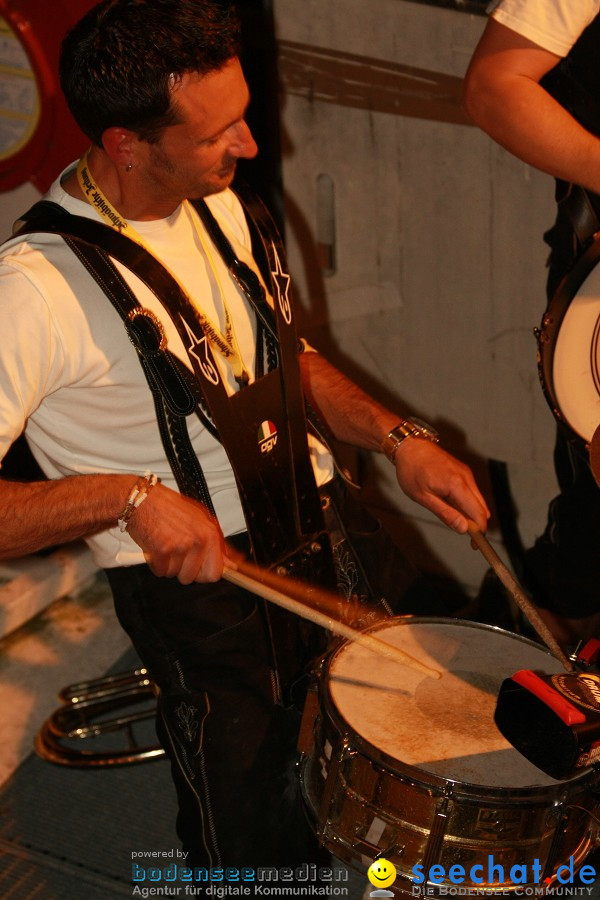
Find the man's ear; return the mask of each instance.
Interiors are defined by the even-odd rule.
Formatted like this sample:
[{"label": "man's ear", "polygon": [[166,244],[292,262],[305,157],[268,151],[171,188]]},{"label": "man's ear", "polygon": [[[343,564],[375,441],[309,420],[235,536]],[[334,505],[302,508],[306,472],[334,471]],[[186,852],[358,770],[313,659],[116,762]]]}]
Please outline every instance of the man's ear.
[{"label": "man's ear", "polygon": [[125,168],[135,162],[136,146],[139,142],[137,135],[133,132],[125,128],[118,126],[114,126],[105,130],[102,135],[102,145],[107,155],[117,166]]}]

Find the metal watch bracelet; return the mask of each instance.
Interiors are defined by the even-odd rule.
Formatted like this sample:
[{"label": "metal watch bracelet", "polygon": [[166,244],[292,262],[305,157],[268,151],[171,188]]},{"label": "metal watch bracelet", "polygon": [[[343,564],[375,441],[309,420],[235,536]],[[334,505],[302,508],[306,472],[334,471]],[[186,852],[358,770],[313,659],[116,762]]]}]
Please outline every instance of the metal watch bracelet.
[{"label": "metal watch bracelet", "polygon": [[434,443],[439,443],[439,434],[432,426],[422,420],[415,417],[401,420],[388,434],[382,442],[381,449],[385,456],[395,465],[395,459],[398,448],[405,439],[409,437],[421,438]]}]

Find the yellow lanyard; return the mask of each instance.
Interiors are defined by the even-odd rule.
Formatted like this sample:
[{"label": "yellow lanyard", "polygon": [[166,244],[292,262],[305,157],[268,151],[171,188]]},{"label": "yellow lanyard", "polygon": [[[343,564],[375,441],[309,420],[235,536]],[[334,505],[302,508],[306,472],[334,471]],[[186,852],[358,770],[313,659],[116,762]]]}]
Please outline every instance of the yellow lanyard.
[{"label": "yellow lanyard", "polygon": [[221,282],[206,240],[196,221],[195,214],[190,215],[221,296],[225,319],[225,329],[224,334],[198,306],[174,274],[153,252],[147,243],[131,224],[123,219],[106,198],[91,176],[87,161],[87,151],[79,163],[77,169],[77,180],[87,202],[96,210],[105,223],[116,229],[140,245],[160,263],[178,283],[181,289],[198,314],[204,333],[214,347],[231,366],[236,380],[240,386],[247,384],[249,377],[243,362],[234,330],[231,316]]}]

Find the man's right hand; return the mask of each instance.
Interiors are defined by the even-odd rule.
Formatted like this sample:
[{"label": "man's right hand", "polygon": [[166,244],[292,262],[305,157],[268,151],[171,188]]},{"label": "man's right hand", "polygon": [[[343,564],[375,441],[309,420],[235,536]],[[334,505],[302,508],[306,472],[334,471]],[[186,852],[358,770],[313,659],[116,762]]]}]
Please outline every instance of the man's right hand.
[{"label": "man's right hand", "polygon": [[[131,474],[96,474],[25,483],[0,480],[0,559],[15,558],[114,528],[137,477]],[[217,523],[202,504],[185,497],[165,486],[157,483],[129,518],[127,529],[132,538],[143,550],[148,564],[157,575],[177,577],[183,584],[198,581],[212,582],[219,579],[223,571],[225,548],[223,535]]]},{"label": "man's right hand", "polygon": [[129,520],[127,531],[135,542],[142,548],[147,563],[155,575],[166,577],[176,577],[183,585],[195,582],[213,582],[219,580],[223,572],[225,548],[223,535],[217,522],[200,502],[185,497],[161,484],[157,484],[149,494],[147,499],[137,508]]}]

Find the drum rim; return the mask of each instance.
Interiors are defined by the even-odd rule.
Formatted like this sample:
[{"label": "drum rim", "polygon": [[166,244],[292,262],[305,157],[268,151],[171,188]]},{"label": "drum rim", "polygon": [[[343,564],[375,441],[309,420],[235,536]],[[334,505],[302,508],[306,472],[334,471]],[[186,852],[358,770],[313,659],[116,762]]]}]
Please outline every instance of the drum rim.
[{"label": "drum rim", "polygon": [[[546,806],[549,798],[557,795],[564,799],[565,790],[575,787],[586,790],[592,782],[600,780],[600,772],[591,767],[570,778],[543,785],[532,785],[515,788],[472,783],[456,778],[445,778],[390,756],[365,738],[351,730],[334,701],[330,691],[327,677],[335,658],[351,642],[343,641],[337,643],[324,660],[320,689],[321,703],[326,700],[325,706],[329,717],[342,739],[348,734],[349,746],[363,755],[373,764],[383,767],[401,780],[425,789],[440,788],[440,793],[464,801],[492,800],[496,803],[509,806],[520,800],[528,800],[537,797]],[[464,626],[508,636],[539,650],[554,658],[549,650],[537,642],[494,625],[447,617],[395,616],[363,629],[367,633],[374,632],[390,626],[394,622],[405,625],[418,624]]]},{"label": "drum rim", "polygon": [[567,430],[570,437],[586,445],[589,441],[573,427],[561,410],[555,391],[553,366],[558,337],[562,324],[571,304],[576,298],[583,284],[600,261],[600,237],[597,236],[560,282],[544,311],[540,327],[537,331],[537,360],[538,374],[544,396],[559,426]]}]

